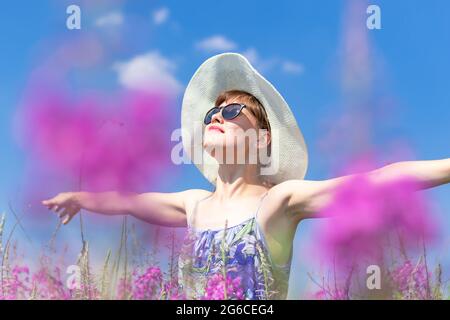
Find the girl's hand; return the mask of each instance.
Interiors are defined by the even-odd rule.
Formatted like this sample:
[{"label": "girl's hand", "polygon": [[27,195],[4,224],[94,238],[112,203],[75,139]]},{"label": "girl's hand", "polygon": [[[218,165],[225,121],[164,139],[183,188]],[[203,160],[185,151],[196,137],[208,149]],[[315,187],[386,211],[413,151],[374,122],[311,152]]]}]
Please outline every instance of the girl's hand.
[{"label": "girl's hand", "polygon": [[76,196],[76,193],[72,192],[67,192],[65,193],[60,193],[56,196],[50,199],[42,201],[42,204],[48,207],[48,209],[53,211],[58,214],[59,217],[64,225],[68,223],[81,209],[81,207],[78,203]]}]

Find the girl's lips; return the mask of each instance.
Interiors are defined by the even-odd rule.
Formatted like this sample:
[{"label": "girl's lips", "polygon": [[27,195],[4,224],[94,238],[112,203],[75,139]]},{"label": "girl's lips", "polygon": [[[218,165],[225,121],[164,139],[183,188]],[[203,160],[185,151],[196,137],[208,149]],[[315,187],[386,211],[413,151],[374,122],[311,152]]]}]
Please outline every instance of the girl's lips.
[{"label": "girl's lips", "polygon": [[218,126],[212,125],[214,126],[211,126],[207,129],[210,131],[212,130],[216,130],[222,133],[224,133],[224,130]]}]

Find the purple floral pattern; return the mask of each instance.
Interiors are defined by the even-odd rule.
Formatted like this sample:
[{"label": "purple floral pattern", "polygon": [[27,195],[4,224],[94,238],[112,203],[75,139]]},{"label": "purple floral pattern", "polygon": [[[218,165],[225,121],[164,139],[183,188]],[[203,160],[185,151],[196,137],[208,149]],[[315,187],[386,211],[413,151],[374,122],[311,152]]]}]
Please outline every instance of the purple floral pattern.
[{"label": "purple floral pattern", "polygon": [[272,263],[264,237],[254,217],[235,226],[219,230],[197,230],[189,227],[179,257],[179,283],[188,298],[193,299],[199,299],[204,296],[208,286],[208,279],[226,272],[228,279],[240,279],[240,288],[235,290],[244,294],[229,295],[228,299],[237,299],[241,298],[249,300],[272,299],[286,299],[290,265],[290,260],[285,266],[279,266]]}]

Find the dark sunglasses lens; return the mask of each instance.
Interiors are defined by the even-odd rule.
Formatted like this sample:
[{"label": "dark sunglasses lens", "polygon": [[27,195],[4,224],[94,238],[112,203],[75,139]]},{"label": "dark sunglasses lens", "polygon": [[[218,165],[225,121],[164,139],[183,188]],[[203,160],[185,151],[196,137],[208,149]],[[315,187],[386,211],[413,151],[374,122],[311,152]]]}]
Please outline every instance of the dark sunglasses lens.
[{"label": "dark sunglasses lens", "polygon": [[231,104],[227,106],[222,110],[222,115],[224,118],[225,119],[230,120],[235,118],[239,115],[242,108],[242,106],[238,104]]},{"label": "dark sunglasses lens", "polygon": [[211,123],[212,118],[214,114],[218,113],[220,110],[220,109],[216,107],[207,112],[207,114],[205,116],[204,120],[204,124],[207,125],[210,123]]}]

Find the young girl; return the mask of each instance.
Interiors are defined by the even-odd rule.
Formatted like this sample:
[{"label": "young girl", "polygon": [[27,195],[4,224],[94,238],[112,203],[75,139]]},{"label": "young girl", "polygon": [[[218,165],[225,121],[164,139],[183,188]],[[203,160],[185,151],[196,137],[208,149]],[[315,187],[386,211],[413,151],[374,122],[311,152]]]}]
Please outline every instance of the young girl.
[{"label": "young girl", "polygon": [[[179,284],[188,298],[197,298],[201,295],[209,278],[216,274],[240,279],[239,285],[245,299],[286,299],[293,241],[299,221],[314,217],[329,202],[334,188],[351,176],[347,176],[321,181],[303,181],[307,166],[307,151],[300,129],[286,102],[274,87],[253,68],[246,58],[236,53],[225,53],[210,58],[199,67],[188,85],[183,99],[182,118],[183,147],[199,169],[215,187],[214,191],[194,189],[171,193],[152,192],[140,194],[109,192],[98,193],[80,192],[62,193],[48,200],[42,201],[44,205],[58,213],[65,225],[82,209],[108,215],[128,214],[150,223],[170,227],[187,227],[188,231],[179,258]],[[450,159],[439,160],[398,162],[366,173],[375,183],[407,175],[417,179],[424,188],[434,187],[450,182]],[[194,136],[200,132],[201,138],[198,143]],[[249,160],[257,152],[256,162]],[[261,150],[270,156],[266,159],[261,154]],[[240,151],[244,159],[236,159]]]}]

